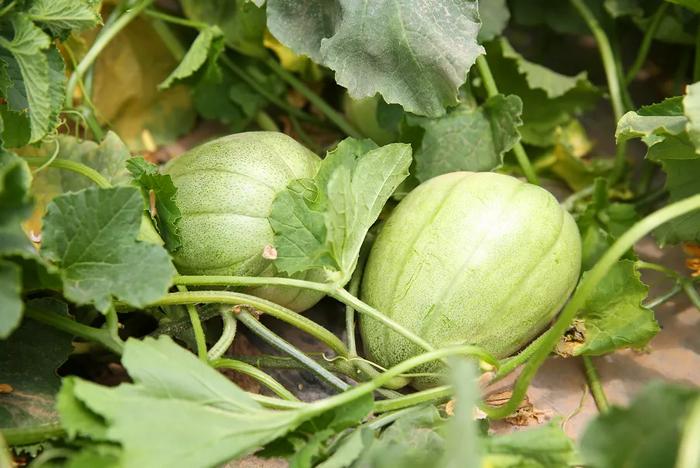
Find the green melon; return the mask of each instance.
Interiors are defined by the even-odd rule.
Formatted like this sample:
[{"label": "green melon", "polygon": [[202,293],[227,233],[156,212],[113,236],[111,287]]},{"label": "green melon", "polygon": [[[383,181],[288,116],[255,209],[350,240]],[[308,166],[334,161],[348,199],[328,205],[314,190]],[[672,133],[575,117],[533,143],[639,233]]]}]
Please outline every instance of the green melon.
[{"label": "green melon", "polygon": [[[501,359],[520,349],[547,326],[567,299],[579,279],[581,256],[581,242],[576,223],[548,191],[509,176],[492,173],[455,172],[430,179],[411,192],[396,208],[381,231],[371,251],[365,271],[361,292],[363,300],[437,347],[461,344],[477,344]],[[367,357],[386,367],[390,367],[423,351],[376,320],[362,316],[361,330]],[[434,383],[434,379],[419,379],[413,384],[420,387]],[[435,371],[438,365],[425,366],[424,371]]]},{"label": "green melon", "polygon": [[[223,137],[195,147],[166,165],[164,172],[170,175],[177,189],[177,204],[183,214],[180,223],[182,246],[174,255],[174,262],[180,274],[199,275],[211,275],[278,276],[271,261],[262,257],[265,247],[273,244],[273,232],[268,219],[274,197],[294,179],[313,177],[318,169],[321,158],[285,134],[273,132],[246,132]],[[323,296],[319,293],[292,288],[267,287],[252,289],[252,293],[299,311],[304,310],[316,303]],[[315,271],[299,277],[319,280],[323,272]]]}]

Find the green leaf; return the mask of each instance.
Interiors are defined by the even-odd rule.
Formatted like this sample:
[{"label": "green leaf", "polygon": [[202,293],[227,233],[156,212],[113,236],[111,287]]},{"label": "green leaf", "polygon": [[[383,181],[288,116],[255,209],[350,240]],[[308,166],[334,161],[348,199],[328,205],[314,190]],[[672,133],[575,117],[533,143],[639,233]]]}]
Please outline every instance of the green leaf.
[{"label": "green leaf", "polygon": [[[660,330],[652,310],[643,306],[642,301],[647,297],[648,287],[643,283],[633,261],[629,260],[621,260],[616,263],[586,302],[579,314],[577,330],[583,334],[583,342],[574,346],[573,355],[600,355],[626,348],[643,348]],[[584,272],[583,279],[588,274]]]},{"label": "green leaf", "polygon": [[319,3],[312,0],[268,0],[267,5],[268,27],[274,36],[297,53],[309,56],[317,62],[334,70],[337,83],[347,88],[351,97],[359,99],[380,93],[386,102],[400,104],[405,110],[415,114],[436,117],[445,114],[445,108],[458,104],[458,89],[466,81],[467,72],[484,49],[476,42],[480,24],[476,0],[454,2],[446,0],[403,0],[397,1],[379,0],[368,3],[336,0]]},{"label": "green leaf", "polygon": [[639,394],[628,408],[612,407],[609,412],[600,415],[587,426],[580,443],[584,465],[599,468],[616,468],[626,466],[638,468],[653,468],[665,466],[675,466],[683,422],[686,418],[692,405],[700,396],[698,390],[667,383],[657,382],[649,385]]},{"label": "green leaf", "polygon": [[111,307],[113,298],[124,302],[135,307],[143,307],[165,295],[172,282],[175,270],[166,251],[160,246],[136,241],[143,211],[143,201],[138,190],[132,187],[117,187],[108,189],[91,188],[57,197],[49,205],[44,220],[42,253],[60,265],[65,297],[78,304],[94,304],[97,309],[104,313]]},{"label": "green leaf", "polygon": [[474,410],[479,400],[479,392],[477,384],[477,373],[474,362],[469,362],[463,359],[453,359],[451,363],[451,371],[450,380],[455,390],[454,397],[456,402],[454,414],[448,421],[445,433],[445,449],[440,466],[447,468],[457,468],[465,466],[476,467],[482,466],[480,454],[480,444],[477,427],[474,417]]},{"label": "green leaf", "polygon": [[100,17],[96,8],[96,3],[88,0],[34,0],[27,12],[28,17],[33,21],[41,24],[47,28],[54,36],[73,30],[77,32],[95,27],[100,21]]},{"label": "green leaf", "polygon": [[683,6],[695,12],[696,13],[700,13],[700,0],[664,0],[666,1]]},{"label": "green leaf", "polygon": [[415,152],[416,170],[415,175],[419,181],[424,181],[436,176],[455,171],[489,171],[502,165],[503,155],[513,147],[519,140],[518,126],[522,124],[520,118],[522,103],[518,97],[513,95],[508,96],[498,95],[488,99],[484,104],[478,107],[463,105],[451,110],[444,116],[436,119],[408,116],[407,121],[409,125],[420,126],[424,131],[420,144]]},{"label": "green leaf", "polygon": [[574,466],[580,465],[573,441],[566,435],[557,420],[541,426],[499,435],[492,437],[484,438],[485,450],[487,454],[484,458],[483,466],[489,466],[501,468],[522,468],[526,467],[539,468],[549,467],[554,468]]},{"label": "green leaf", "polygon": [[525,143],[540,146],[550,146],[556,142],[556,132],[557,128],[568,124],[574,116],[594,106],[599,97],[599,91],[587,78],[585,72],[572,76],[564,75],[527,60],[514,50],[507,40],[502,37],[486,46],[491,69],[498,80],[500,93],[517,95],[522,101],[522,116],[523,125],[518,129]]},{"label": "green leaf", "polygon": [[[667,159],[662,162],[663,169],[667,176],[665,187],[670,192],[669,203],[684,199],[700,192],[698,181],[700,177],[700,159],[681,159],[675,160]],[[654,235],[660,245],[673,244],[684,241],[695,242],[700,242],[700,209],[674,219],[656,229]]]},{"label": "green leaf", "polygon": [[142,188],[146,200],[150,200],[150,192],[155,196],[156,220],[159,234],[163,237],[167,251],[174,252],[182,246],[179,232],[179,222],[181,218],[181,213],[176,203],[177,188],[173,185],[170,175],[159,174],[157,166],[147,162],[142,158],[132,158],[127,161],[127,167],[135,181]]},{"label": "green leaf", "polygon": [[265,10],[256,5],[248,0],[183,0],[182,6],[187,16],[197,21],[218,26],[224,35],[226,45],[246,55],[262,58],[266,56],[267,52],[263,45],[263,39],[265,28]]},{"label": "green leaf", "polygon": [[696,149],[696,153],[700,154],[700,81],[686,87],[686,94],[683,99],[683,105],[684,113],[688,120],[686,128],[688,134]]},{"label": "green leaf", "polygon": [[202,29],[177,67],[162,83],[158,85],[158,89],[167,89],[177,80],[181,80],[192,75],[204,65],[211,51],[212,44],[214,40],[222,35],[221,31],[217,26],[213,26]]},{"label": "green leaf", "polygon": [[334,452],[324,461],[316,466],[318,468],[344,468],[352,465],[353,462],[358,459],[371,442],[373,438],[373,430],[366,428],[359,428],[353,431],[339,442]]},{"label": "green leaf", "polygon": [[11,153],[0,153],[0,215],[0,226],[6,226],[21,221],[31,213],[32,199],[29,191],[32,177],[28,165],[19,157]]},{"label": "green leaf", "polygon": [[277,259],[275,263],[279,271],[290,274],[318,267],[330,267],[340,273],[338,280],[343,283],[349,279],[355,267],[360,248],[369,229],[376,220],[386,202],[398,185],[406,178],[411,160],[411,146],[404,144],[394,144],[378,147],[370,140],[358,141],[348,137],[324,158],[315,180],[294,181],[274,199],[269,221],[275,233],[275,246],[277,250]]},{"label": "green leaf", "polygon": [[20,323],[24,306],[21,297],[21,269],[13,263],[4,260],[0,260],[0,309],[3,311],[0,315],[0,339],[7,338]]},{"label": "green leaf", "polygon": [[639,0],[604,0],[604,9],[614,18],[617,18],[627,16],[635,16],[640,17],[644,16],[644,10],[642,6],[639,2]]},{"label": "green leaf", "polygon": [[[8,65],[8,73],[14,85],[7,90],[7,101],[11,109],[17,111],[29,112],[31,132],[30,142],[37,142],[51,130],[62,101],[64,75],[58,76],[54,72],[62,61],[51,44],[50,37],[30,21],[24,14],[11,15],[11,21],[14,32],[12,41],[0,36],[0,59]],[[58,78],[58,83],[52,81]]]},{"label": "green leaf", "polygon": [[177,345],[168,336],[162,336],[158,340],[147,338],[142,341],[131,339],[127,341],[123,356],[123,363],[135,383],[111,388],[104,387],[76,378],[66,379],[61,392],[66,401],[78,400],[84,407],[78,407],[72,403],[61,409],[61,419],[76,433],[96,439],[119,443],[122,447],[121,466],[179,466],[202,467],[215,466],[249,453],[292,430],[301,423],[319,413],[313,406],[291,411],[280,411],[265,409],[220,373]]},{"label": "green leaf", "polygon": [[502,34],[508,24],[510,17],[510,12],[505,0],[488,0],[479,3],[479,14],[482,24],[478,34],[478,39],[481,43],[489,41]]},{"label": "green leaf", "polygon": [[21,147],[29,143],[31,133],[29,116],[24,113],[11,110],[6,103],[0,106],[0,119],[1,143],[4,147],[11,148]]},{"label": "green leaf", "polygon": [[[0,342],[0,383],[11,386],[12,391],[0,393],[0,428],[33,426],[57,421],[57,413],[54,407],[56,394],[60,386],[60,380],[57,373],[58,367],[63,364],[72,350],[72,337],[64,332],[26,318],[9,339]],[[40,308],[54,314],[67,315],[67,305],[54,299],[40,299],[31,301],[28,308]]]}]

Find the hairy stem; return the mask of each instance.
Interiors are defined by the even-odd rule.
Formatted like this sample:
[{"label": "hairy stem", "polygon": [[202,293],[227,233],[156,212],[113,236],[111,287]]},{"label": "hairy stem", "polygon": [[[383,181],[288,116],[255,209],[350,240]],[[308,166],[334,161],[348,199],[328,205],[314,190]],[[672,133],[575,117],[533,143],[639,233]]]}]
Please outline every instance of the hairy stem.
[{"label": "hairy stem", "polygon": [[238,320],[250,330],[276,349],[287,354],[311,371],[324,381],[336,389],[342,391],[347,390],[350,386],[298,349],[274,333],[266,327],[248,312],[242,312],[238,314]]},{"label": "hairy stem", "polygon": [[413,393],[392,399],[388,400],[383,400],[375,402],[375,412],[378,413],[392,411],[425,403],[438,404],[450,399],[453,394],[453,387],[448,385],[444,385]]},{"label": "hairy stem", "polygon": [[654,14],[650,23],[646,29],[636,57],[633,63],[629,69],[625,79],[626,83],[632,82],[646,61],[651,44],[665,13],[669,6],[669,2],[662,1]]},{"label": "hairy stem", "polygon": [[[206,339],[202,324],[194,303],[185,303],[186,307],[194,335],[197,349],[197,354],[200,361],[207,363],[208,361]],[[181,293],[187,293],[188,291],[185,285],[178,285],[177,288]]]},{"label": "hairy stem", "polygon": [[280,383],[268,374],[249,364],[237,360],[222,358],[212,360],[211,365],[218,369],[230,369],[253,378],[273,392],[282,399],[290,401],[299,401],[297,397],[288,390]]},{"label": "hairy stem", "polygon": [[[532,166],[525,150],[519,140],[514,146],[512,150],[524,174],[529,182],[536,185],[539,185],[539,180]],[[476,63],[483,81],[486,90],[489,97],[497,96],[499,93],[495,80],[488,64],[488,62],[484,55],[482,55],[476,58]]]},{"label": "hairy stem", "polygon": [[223,328],[222,333],[218,341],[210,349],[207,354],[208,360],[214,360],[220,358],[231,346],[235,338],[237,326],[237,322],[231,310],[224,307],[220,314],[223,324]]},{"label": "hairy stem", "polygon": [[154,306],[182,304],[209,303],[214,303],[247,306],[257,309],[298,328],[314,337],[342,356],[347,356],[347,349],[342,341],[331,332],[307,318],[295,312],[269,301],[251,295],[229,291],[191,291],[187,292],[171,293],[152,305]]},{"label": "hairy stem", "polygon": [[332,123],[349,136],[362,139],[362,135],[345,119],[345,117],[328,104],[325,100],[315,93],[291,73],[286,70],[275,60],[271,58],[264,62],[271,70],[285,81],[301,94],[325,115]]},{"label": "hairy stem", "polygon": [[96,184],[99,188],[109,188],[113,185],[104,176],[94,169],[84,164],[74,161],[63,159],[56,159],[36,157],[25,157],[23,158],[30,166],[42,166],[47,163],[49,167],[66,170],[80,174],[86,177]]},{"label": "hairy stem", "polygon": [[600,412],[605,413],[609,411],[609,406],[608,401],[598,374],[593,362],[590,356],[582,356],[582,360],[588,385],[597,407]]},{"label": "hairy stem", "polygon": [[669,205],[649,215],[634,225],[615,241],[579,284],[571,299],[564,308],[537,350],[526,364],[514,386],[512,395],[507,403],[498,407],[484,406],[484,410],[491,419],[500,419],[506,417],[518,408],[534,375],[569,327],[578,312],[595,290],[600,282],[620,258],[638,241],[654,229],[670,220],[700,208],[700,195],[696,195]]},{"label": "hairy stem", "polygon": [[100,54],[117,34],[121,31],[146,8],[151,4],[153,0],[141,0],[132,7],[128,9],[108,29],[103,29],[81,61],[70,76],[66,90],[66,98],[65,107],[72,107],[72,100],[75,88],[78,82],[92,65]]}]

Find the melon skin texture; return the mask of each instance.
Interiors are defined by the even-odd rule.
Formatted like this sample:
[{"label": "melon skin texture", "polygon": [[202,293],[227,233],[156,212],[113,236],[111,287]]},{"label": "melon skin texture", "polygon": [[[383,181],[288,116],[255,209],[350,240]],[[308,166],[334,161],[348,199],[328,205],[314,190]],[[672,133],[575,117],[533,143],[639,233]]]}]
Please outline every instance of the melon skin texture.
[{"label": "melon skin texture", "polygon": [[[581,262],[581,240],[575,221],[546,190],[509,176],[492,173],[454,172],[430,179],[411,192],[393,211],[374,243],[365,269],[361,291],[361,299],[437,347],[461,344],[478,345],[501,359],[520,349],[545,328],[563,305],[577,283]],[[390,367],[424,351],[384,325],[366,316],[361,316],[361,332],[367,356],[384,367]],[[418,378],[413,381],[414,386],[421,388],[437,384],[438,378]],[[416,371],[437,372],[441,366],[432,363]]]},{"label": "melon skin texture", "polygon": [[[268,245],[273,245],[274,234],[268,219],[274,198],[294,179],[314,177],[321,162],[318,156],[285,134],[273,132],[246,132],[227,136],[197,146],[168,163],[163,171],[170,176],[178,190],[176,202],[181,212],[180,231],[182,246],[172,257],[180,274],[200,275],[284,276],[277,273],[271,260],[263,258],[263,250]],[[286,287],[264,287],[251,289],[251,293],[298,311],[306,310],[320,300],[322,293]],[[315,271],[294,277],[305,279],[319,280],[323,272]]]}]

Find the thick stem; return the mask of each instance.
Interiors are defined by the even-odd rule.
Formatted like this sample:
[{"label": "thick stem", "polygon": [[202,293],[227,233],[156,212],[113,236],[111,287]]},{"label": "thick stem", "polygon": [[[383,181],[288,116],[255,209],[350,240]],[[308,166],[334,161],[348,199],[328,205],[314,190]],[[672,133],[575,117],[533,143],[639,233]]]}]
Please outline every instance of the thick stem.
[{"label": "thick stem", "polygon": [[42,425],[14,428],[3,429],[0,431],[7,444],[10,446],[28,445],[38,443],[46,440],[65,437],[66,433],[59,423],[51,423]]},{"label": "thick stem", "polygon": [[693,282],[685,278],[681,280],[681,284],[682,288],[696,309],[700,310],[700,296],[697,291],[695,287]]},{"label": "thick stem", "polygon": [[214,360],[222,357],[231,346],[235,338],[237,326],[237,322],[231,310],[224,308],[220,314],[223,324],[223,328],[222,333],[218,341],[210,349],[207,354],[209,360]]},{"label": "thick stem", "polygon": [[[207,363],[208,361],[206,339],[202,324],[194,303],[186,303],[186,307],[194,335],[196,344],[198,357],[200,361]],[[177,288],[181,293],[188,293],[186,286],[178,285]]]},{"label": "thick stem", "polygon": [[[539,181],[535,171],[530,162],[525,150],[519,140],[513,147],[513,152],[524,174],[529,182],[536,185],[539,185]],[[482,55],[476,58],[476,63],[483,81],[486,90],[489,97],[497,96],[499,93],[496,83],[485,56]]]},{"label": "thick stem", "polygon": [[[357,356],[357,352],[355,332],[356,325],[355,322],[355,309],[347,304],[346,306],[346,320],[345,320],[349,354],[350,357]],[[362,270],[361,265],[358,265],[353,273],[348,289],[349,293],[356,297],[358,296],[359,289],[362,276]]]},{"label": "thick stem", "polygon": [[626,76],[626,83],[633,81],[645,62],[652,42],[665,13],[669,6],[669,2],[662,1],[654,14],[650,23],[646,29],[636,57]]},{"label": "thick stem", "polygon": [[582,360],[588,385],[597,407],[601,413],[605,413],[609,411],[609,406],[608,401],[598,374],[593,362],[590,356],[582,356]]},{"label": "thick stem", "polygon": [[[297,313],[269,301],[251,295],[229,291],[190,291],[188,292],[170,293],[152,305],[154,306],[184,304],[213,303],[248,306],[266,313],[308,333],[316,338],[338,354],[347,357],[347,349],[342,341],[331,332],[307,318]],[[183,284],[181,281],[174,284]]]},{"label": "thick stem", "polygon": [[67,85],[65,107],[72,107],[72,100],[75,88],[78,82],[92,65],[100,54],[117,34],[120,32],[147,7],[151,4],[153,0],[142,0],[131,8],[127,9],[111,27],[102,31],[81,61],[72,73]]},{"label": "thick stem", "polygon": [[347,390],[350,386],[298,349],[274,333],[266,327],[248,312],[242,312],[237,315],[238,320],[250,330],[273,347],[295,359],[301,364],[314,373],[320,378],[338,390],[343,391]]},{"label": "thick stem", "polygon": [[267,131],[275,132],[279,132],[280,130],[276,123],[268,113],[261,110],[256,115],[256,122],[261,129]]},{"label": "thick stem", "polygon": [[91,327],[80,323],[67,317],[30,306],[24,311],[26,316],[35,320],[53,327],[57,329],[81,338],[99,343],[110,351],[120,355],[123,351],[123,342],[115,340],[111,334],[107,329]]},{"label": "thick stem", "polygon": [[638,241],[654,229],[670,220],[700,208],[700,195],[696,195],[669,205],[649,215],[634,225],[620,237],[615,242],[605,253],[579,284],[573,296],[564,308],[546,336],[541,345],[526,364],[520,376],[514,386],[512,396],[506,404],[498,407],[483,407],[491,419],[500,419],[507,416],[517,409],[523,398],[532,379],[541,365],[571,324],[575,316],[595,290],[600,282],[620,258]]},{"label": "thick stem", "polygon": [[438,404],[450,399],[454,390],[452,386],[444,385],[398,397],[393,399],[377,401],[375,404],[375,413],[379,413],[397,410],[425,403]]},{"label": "thick stem", "polygon": [[25,157],[24,159],[30,166],[41,166],[48,162],[49,167],[66,170],[80,174],[88,178],[101,188],[111,188],[111,183],[102,174],[90,167],[84,164],[74,161],[62,159],[55,159],[51,162],[50,158],[30,157]]},{"label": "thick stem", "polygon": [[299,401],[299,399],[276,380],[266,373],[251,365],[237,360],[222,358],[212,360],[211,365],[218,369],[229,369],[250,376],[273,392],[282,399],[289,401]]},{"label": "thick stem", "polygon": [[291,73],[286,70],[275,60],[271,58],[264,62],[273,72],[279,76],[301,94],[318,109],[335,125],[349,136],[356,138],[362,138],[361,134],[346,120],[344,116],[331,107],[325,100],[315,93]]},{"label": "thick stem", "polygon": [[493,383],[505,377],[515,370],[518,367],[523,364],[538,350],[541,345],[541,343],[547,339],[547,334],[551,332],[548,330],[533,341],[524,349],[514,356],[501,361],[500,366],[490,383]]}]

